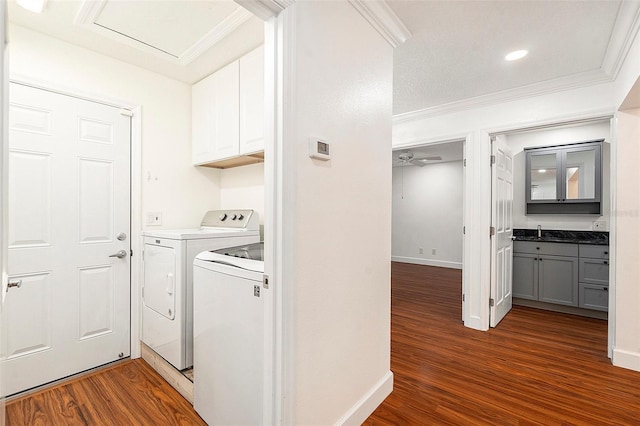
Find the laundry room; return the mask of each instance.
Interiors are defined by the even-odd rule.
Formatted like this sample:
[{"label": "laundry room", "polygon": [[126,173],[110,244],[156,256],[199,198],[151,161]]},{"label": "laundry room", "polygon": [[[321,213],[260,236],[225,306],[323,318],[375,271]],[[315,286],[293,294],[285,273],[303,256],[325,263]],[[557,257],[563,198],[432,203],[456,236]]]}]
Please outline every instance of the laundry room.
[{"label": "laundry room", "polygon": [[[72,323],[51,320],[61,318],[51,276],[34,271],[57,270],[55,264],[32,265],[32,271],[14,265],[10,270],[24,285],[8,294],[10,330],[8,356],[4,364],[5,395],[15,394],[118,359],[141,356],[193,404],[193,262],[197,253],[264,241],[264,22],[232,2],[194,4],[182,9],[179,2],[156,4],[151,2],[103,3],[99,10],[90,10],[91,2],[56,2],[48,5],[46,17],[23,9],[13,1],[9,7],[10,127],[10,258],[26,246],[44,253],[64,238],[62,234],[75,235],[74,225],[59,222],[64,215],[80,218],[80,246],[91,251],[93,242],[101,244],[111,259],[100,268],[78,265],[88,291],[80,292],[81,342],[93,342],[95,355],[51,344],[48,338],[70,340],[60,328]],[[66,168],[78,170],[78,182],[58,171],[59,153],[48,148],[56,137],[69,153]],[[168,31],[156,22],[178,12],[172,21],[182,23]],[[81,116],[78,143],[69,143],[74,133],[72,117]],[[61,208],[77,204],[65,186],[79,189],[78,210]],[[235,142],[235,147],[210,147],[211,139]],[[37,369],[33,363],[52,363],[61,368]],[[25,300],[39,294],[37,308]],[[217,104],[211,104],[213,90]],[[86,151],[84,145],[98,147]]]}]

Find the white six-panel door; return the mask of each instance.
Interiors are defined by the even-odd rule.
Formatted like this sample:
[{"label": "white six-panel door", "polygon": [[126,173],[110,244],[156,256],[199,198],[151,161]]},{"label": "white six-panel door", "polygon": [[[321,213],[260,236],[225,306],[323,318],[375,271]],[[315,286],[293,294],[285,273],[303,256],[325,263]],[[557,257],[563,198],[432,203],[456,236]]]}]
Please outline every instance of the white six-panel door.
[{"label": "white six-panel door", "polygon": [[492,153],[495,157],[495,162],[492,167],[492,222],[495,232],[491,240],[492,247],[491,284],[491,298],[493,302],[490,306],[490,327],[495,327],[512,308],[512,294],[513,218],[513,155],[506,143],[503,136],[498,136],[492,143]]},{"label": "white six-panel door", "polygon": [[[116,108],[14,83],[10,87],[9,132],[9,278],[13,286],[7,291],[3,323],[4,352],[2,356],[4,395],[9,395],[128,356],[130,352],[130,118]],[[123,250],[124,257],[109,257]]]}]

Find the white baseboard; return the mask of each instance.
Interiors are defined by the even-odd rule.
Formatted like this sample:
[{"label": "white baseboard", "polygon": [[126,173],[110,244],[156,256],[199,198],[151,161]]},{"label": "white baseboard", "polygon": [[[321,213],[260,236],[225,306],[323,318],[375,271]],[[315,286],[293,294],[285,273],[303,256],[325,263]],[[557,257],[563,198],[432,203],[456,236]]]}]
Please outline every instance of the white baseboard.
[{"label": "white baseboard", "polygon": [[336,422],[336,426],[348,426],[352,425],[357,426],[362,424],[384,400],[393,390],[393,373],[389,370],[379,382],[375,385],[350,409]]},{"label": "white baseboard", "polygon": [[462,262],[457,262],[447,261],[426,259],[420,258],[407,257],[397,256],[392,256],[391,260],[395,262],[409,263],[430,266],[449,268],[456,269],[462,269]]},{"label": "white baseboard", "polygon": [[613,360],[612,358],[613,365],[624,368],[636,371],[640,371],[640,353],[627,351],[614,348],[613,353]]}]

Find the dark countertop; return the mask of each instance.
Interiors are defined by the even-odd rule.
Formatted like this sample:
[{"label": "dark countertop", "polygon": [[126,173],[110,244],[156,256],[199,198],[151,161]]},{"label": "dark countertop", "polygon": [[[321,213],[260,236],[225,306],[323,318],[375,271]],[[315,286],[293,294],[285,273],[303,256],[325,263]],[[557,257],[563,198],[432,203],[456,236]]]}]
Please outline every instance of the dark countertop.
[{"label": "dark countertop", "polygon": [[516,241],[549,242],[558,243],[586,244],[597,245],[609,245],[609,232],[589,231],[550,230],[542,230],[542,238],[537,238],[537,229],[514,229],[513,235]]}]

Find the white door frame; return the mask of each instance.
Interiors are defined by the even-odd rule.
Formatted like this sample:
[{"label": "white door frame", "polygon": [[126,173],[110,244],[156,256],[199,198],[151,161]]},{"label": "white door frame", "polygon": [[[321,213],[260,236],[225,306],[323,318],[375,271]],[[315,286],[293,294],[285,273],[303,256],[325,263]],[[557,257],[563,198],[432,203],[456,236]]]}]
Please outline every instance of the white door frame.
[{"label": "white door frame", "polygon": [[[80,91],[72,87],[34,79],[27,76],[12,73],[9,77],[9,82],[28,86],[89,101],[107,105],[131,111],[133,115],[131,119],[131,163],[130,167],[131,189],[131,249],[134,255],[131,259],[130,343],[131,359],[140,358],[141,296],[141,286],[140,279],[142,267],[141,206],[142,163],[141,158],[142,139],[141,126],[142,118],[141,114],[142,110],[141,106],[124,100],[107,97]],[[3,142],[3,150],[8,149],[8,137]],[[3,190],[6,190],[7,181],[3,179]]]}]

